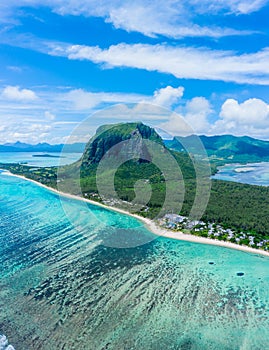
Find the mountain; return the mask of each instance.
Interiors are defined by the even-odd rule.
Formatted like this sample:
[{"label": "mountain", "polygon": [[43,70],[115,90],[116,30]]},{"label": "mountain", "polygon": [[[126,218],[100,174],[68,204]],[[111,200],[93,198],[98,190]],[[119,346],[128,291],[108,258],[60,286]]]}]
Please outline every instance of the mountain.
[{"label": "mountain", "polygon": [[[154,129],[140,122],[134,123],[124,123],[101,126],[87,144],[80,160],[75,163],[63,167],[58,170],[58,187],[61,191],[76,194],[83,193],[85,197],[103,201],[108,204],[116,203],[123,208],[152,216],[159,215],[163,208],[169,212],[178,206],[180,196],[184,196],[181,176],[192,181],[195,177],[195,171],[193,163],[189,156],[181,152],[169,151],[165,146],[162,139]],[[166,199],[166,188],[170,190]]]},{"label": "mountain", "polygon": [[[200,138],[209,156],[210,160],[227,163],[238,162],[244,162],[267,161],[269,160],[269,142],[260,140],[246,136],[238,137],[231,135],[208,136],[202,135]],[[193,135],[185,137],[177,136],[172,139],[174,140],[166,140],[165,143],[168,148],[178,151],[184,151],[183,145],[185,145],[189,152],[197,152],[195,140],[197,140],[197,136]]]},{"label": "mountain", "polygon": [[81,153],[84,151],[85,145],[86,144],[82,143],[66,144],[67,145],[61,144],[51,145],[47,143],[39,143],[35,145],[24,143],[18,141],[15,143],[7,143],[3,145],[0,145],[0,152],[60,152]]},{"label": "mountain", "polygon": [[128,159],[128,157],[134,158],[136,154],[138,159],[140,157],[149,158],[149,154],[143,141],[145,139],[153,141],[163,145],[163,142],[161,138],[154,129],[140,122],[136,123],[122,123],[118,124],[104,125],[98,128],[95,135],[88,143],[85,148],[82,160],[82,166],[98,164],[104,155],[109,151],[109,156],[111,157],[115,156],[118,158]]},{"label": "mountain", "polygon": [[18,148],[22,149],[26,149],[30,147],[28,146],[32,146],[31,145],[18,141],[14,143],[6,143],[2,146],[9,147],[13,147],[18,149]]}]

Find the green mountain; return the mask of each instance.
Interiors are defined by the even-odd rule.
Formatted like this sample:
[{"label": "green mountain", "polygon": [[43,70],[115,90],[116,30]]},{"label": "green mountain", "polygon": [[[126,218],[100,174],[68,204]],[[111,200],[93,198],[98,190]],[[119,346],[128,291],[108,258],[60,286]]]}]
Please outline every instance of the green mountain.
[{"label": "green mountain", "polygon": [[168,150],[162,139],[154,129],[140,122],[134,123],[125,123],[105,125],[102,126],[97,129],[96,133],[87,144],[82,157],[79,162],[81,170],[82,177],[87,176],[92,173],[93,169],[96,169],[100,161],[105,156],[113,160],[116,158],[124,161],[118,172],[123,168],[128,168],[129,177],[131,169],[135,173],[142,175],[143,170],[150,168],[150,162],[155,149],[151,149],[158,145],[161,148],[157,151],[171,153],[180,166],[184,178],[195,178],[195,173],[192,162],[188,155]]},{"label": "green mountain", "polygon": [[[239,137],[231,135],[209,136],[202,135],[200,138],[208,154],[210,160],[221,163],[236,162],[248,162],[269,161],[269,142],[256,139],[247,136]],[[197,152],[197,151],[194,141],[196,136],[192,135],[185,137],[177,136],[172,140],[165,141],[166,146],[177,151],[183,151],[187,148],[189,152]]]},{"label": "green mountain", "polygon": [[98,128],[95,135],[87,144],[82,159],[82,166],[86,167],[87,165],[98,164],[104,155],[110,150],[109,157],[113,156],[125,158],[132,157],[136,154],[138,158],[143,155],[146,159],[149,156],[145,146],[141,140],[146,139],[157,143],[163,145],[163,142],[161,138],[154,129],[140,122],[134,123],[127,123],[104,125]]},{"label": "green mountain", "polygon": [[[99,163],[105,154],[108,164],[102,171],[101,176],[104,188],[108,182],[109,178],[114,177],[115,192],[117,193],[116,200],[135,203],[138,213],[145,214],[155,217],[161,209],[165,199],[165,194],[167,183],[165,176],[165,172],[169,171],[169,165],[166,159],[171,155],[182,172],[184,179],[193,179],[195,176],[195,171],[191,160],[188,155],[177,152],[169,151],[164,144],[161,138],[154,129],[140,122],[101,126],[97,131],[96,134],[87,144],[81,160],[80,171],[81,178],[80,183],[83,193],[99,195],[96,182]],[[169,208],[176,207],[178,182],[170,177],[169,186],[172,188],[170,197]],[[106,195],[110,201],[115,199],[109,188],[105,189]],[[148,203],[145,207],[140,203]],[[112,173],[115,166],[116,172]],[[149,186],[151,190],[149,194]],[[148,195],[149,203],[147,200]]]},{"label": "green mountain", "polygon": [[[134,123],[124,123],[101,126],[87,144],[83,155],[79,161],[71,165],[66,166],[60,169],[60,182],[58,181],[62,191],[71,192],[75,194],[82,193],[88,198],[103,201],[107,199],[107,203],[132,202],[132,206],[125,203],[127,209],[133,206],[135,200],[138,214],[155,217],[162,208],[165,198],[166,189],[168,185],[171,196],[167,208],[176,208],[179,194],[178,189],[182,187],[182,197],[184,188],[178,183],[178,173],[182,174],[184,180],[191,180],[195,182],[195,171],[193,163],[188,154],[168,150],[164,144],[162,139],[154,129],[140,122]],[[105,199],[100,197],[100,192],[98,186],[98,178],[105,190]],[[104,158],[107,162],[100,174],[100,167]],[[111,178],[115,179],[112,187]],[[115,193],[110,188],[115,186]],[[141,203],[149,203],[142,207]],[[175,165],[171,165],[171,158]],[[172,170],[176,168],[177,172]]]}]

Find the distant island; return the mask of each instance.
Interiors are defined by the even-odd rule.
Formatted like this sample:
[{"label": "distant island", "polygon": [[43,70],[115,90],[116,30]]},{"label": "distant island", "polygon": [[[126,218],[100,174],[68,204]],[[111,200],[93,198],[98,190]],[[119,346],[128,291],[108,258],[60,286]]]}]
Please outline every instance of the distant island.
[{"label": "distant island", "polygon": [[51,158],[66,158],[63,156],[56,155],[46,154],[33,154],[32,157],[36,157]]},{"label": "distant island", "polygon": [[[192,159],[195,149],[188,153],[181,147],[176,150],[175,144],[164,141],[154,129],[140,122],[135,123],[125,123],[103,126],[98,129],[96,133],[86,145],[84,152],[80,160],[72,164],[60,167],[33,168],[19,164],[0,164],[1,169],[6,169],[15,174],[21,175],[55,189],[59,188],[63,192],[75,195],[82,194],[84,198],[110,206],[121,208],[124,204],[124,209],[146,218],[159,220],[159,224],[164,228],[197,236],[246,246],[269,251],[269,188],[219,180],[213,180],[208,205],[200,220],[189,219],[189,215],[195,199],[196,191],[196,171]],[[178,164],[182,173],[185,188],[183,206],[179,213],[176,209],[178,204],[172,194],[166,213],[159,217],[160,210],[162,212],[166,194],[166,184],[162,171],[149,161],[138,158],[122,162],[115,175],[114,182],[116,197],[111,193],[107,194],[106,198],[100,196],[96,181],[96,174],[100,161],[109,150],[114,149],[109,157],[113,165],[113,157],[124,157],[130,154],[147,154],[147,149],[141,145],[141,138],[149,140],[159,144],[171,154]],[[207,140],[204,148],[209,149],[209,143],[218,144],[225,144],[226,151],[222,155],[222,161],[226,162],[231,156],[231,152],[245,159],[248,153],[250,158],[259,156],[259,160],[265,160],[269,151],[269,142],[246,138],[245,142],[249,144],[248,148],[242,145],[243,139],[226,135]],[[141,207],[132,202],[136,197],[135,186],[142,182],[151,187],[151,195],[148,202]],[[119,154],[114,146],[131,139],[129,147],[122,149]],[[210,157],[212,174],[216,173],[219,163],[215,161],[215,157]],[[104,179],[109,179],[111,175],[111,169],[107,168],[102,175]],[[227,140],[233,140],[232,151],[229,151]],[[169,184],[176,189],[180,184],[176,181]],[[203,169],[205,160],[201,159],[199,166]],[[74,179],[74,173],[78,174],[79,182]],[[146,193],[140,191],[140,201]],[[186,141],[191,142],[191,136]],[[190,144],[187,149],[192,149]],[[213,154],[218,152],[214,149]]]}]

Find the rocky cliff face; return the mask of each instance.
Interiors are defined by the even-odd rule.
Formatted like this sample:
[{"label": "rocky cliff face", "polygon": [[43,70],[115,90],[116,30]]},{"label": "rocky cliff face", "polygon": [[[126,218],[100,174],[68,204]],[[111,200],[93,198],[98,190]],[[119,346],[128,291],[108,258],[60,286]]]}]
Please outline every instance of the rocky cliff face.
[{"label": "rocky cliff face", "polygon": [[98,164],[104,156],[115,157],[125,159],[138,159],[139,162],[142,159],[151,160],[147,146],[143,140],[148,140],[162,144],[162,139],[153,128],[147,126],[140,122],[137,123],[130,123],[107,125],[102,126],[97,130],[96,134],[89,142],[86,146],[82,159],[82,166]]}]

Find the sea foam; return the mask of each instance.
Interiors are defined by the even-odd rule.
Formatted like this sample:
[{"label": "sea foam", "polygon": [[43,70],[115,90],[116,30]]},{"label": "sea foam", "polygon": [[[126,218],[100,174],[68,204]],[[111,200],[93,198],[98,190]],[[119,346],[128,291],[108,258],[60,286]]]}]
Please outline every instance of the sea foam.
[{"label": "sea foam", "polygon": [[6,336],[5,335],[1,335],[0,333],[0,350],[15,350],[15,348],[11,345],[8,344],[8,340]]}]

